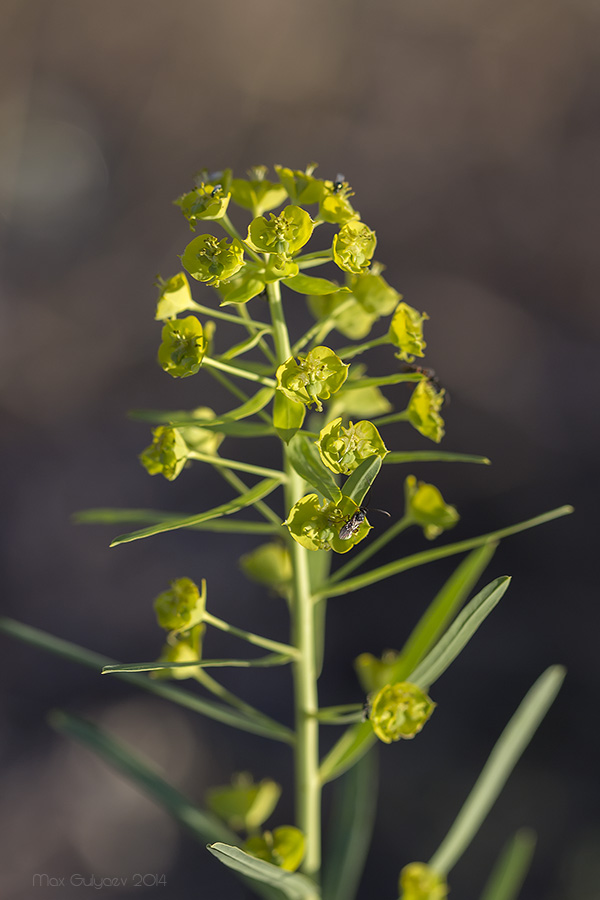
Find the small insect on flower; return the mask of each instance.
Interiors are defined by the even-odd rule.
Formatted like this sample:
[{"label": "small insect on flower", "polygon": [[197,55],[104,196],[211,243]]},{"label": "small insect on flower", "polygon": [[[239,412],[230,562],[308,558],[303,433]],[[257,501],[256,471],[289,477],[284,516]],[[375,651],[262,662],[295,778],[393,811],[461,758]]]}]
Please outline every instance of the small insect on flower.
[{"label": "small insect on flower", "polygon": [[[402,371],[408,373],[421,374],[425,380],[434,387],[437,392],[443,391],[442,385],[434,369],[431,368],[405,364],[402,368]],[[446,389],[444,391],[444,400],[447,407],[450,403],[450,396]]]},{"label": "small insect on flower", "polygon": [[345,181],[345,177],[342,173],[338,173],[335,180],[333,184],[333,193],[339,193],[342,189],[344,185]]},{"label": "small insect on flower", "polygon": [[[349,540],[358,530],[364,521],[366,516],[367,509],[364,507],[359,507],[355,513],[347,519],[341,528],[338,535],[341,540]],[[374,509],[373,511],[379,512],[390,517],[390,513],[381,509]]]}]

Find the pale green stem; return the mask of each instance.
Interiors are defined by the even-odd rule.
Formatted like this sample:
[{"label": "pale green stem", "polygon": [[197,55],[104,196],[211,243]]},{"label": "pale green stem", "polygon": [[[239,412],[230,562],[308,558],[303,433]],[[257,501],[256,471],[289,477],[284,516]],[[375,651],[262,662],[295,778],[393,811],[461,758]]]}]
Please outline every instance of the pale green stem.
[{"label": "pale green stem", "polygon": [[306,258],[293,260],[297,263],[300,270],[308,269],[322,265],[331,261],[331,256],[319,258],[309,259]]},{"label": "pale green stem", "polygon": [[389,527],[384,533],[374,540],[360,552],[352,556],[348,563],[338,569],[329,579],[328,584],[336,583],[345,577],[364,563],[380,549],[388,543],[413,523],[410,517],[405,516]]},{"label": "pale green stem", "polygon": [[[221,467],[215,466],[215,468],[230,485],[241,495],[248,491],[248,487],[233,471]],[[282,519],[263,501],[256,501],[253,506],[263,517],[279,527],[282,525]]]},{"label": "pale green stem", "polygon": [[390,343],[388,335],[383,336],[364,343],[360,345],[351,345],[336,351],[336,354],[343,359],[351,359],[370,349]]},{"label": "pale green stem", "polygon": [[209,675],[204,669],[199,669],[195,672],[193,677],[211,693],[234,708],[247,715],[275,726],[279,728],[281,724],[272,719],[254,707],[242,700]]},{"label": "pale green stem", "polygon": [[249,317],[242,317],[226,313],[197,303],[193,300],[193,309],[211,317],[236,324],[241,325],[247,329],[272,331],[270,327],[267,323],[256,322]]},{"label": "pale green stem", "polygon": [[[261,337],[258,343],[258,345],[266,359],[274,366],[276,365],[276,358],[275,356],[263,337]],[[240,308],[240,314],[250,326],[251,320],[245,304],[242,304]],[[269,333],[273,330],[269,327]]]},{"label": "pale green stem", "polygon": [[197,451],[189,451],[188,457],[202,462],[206,462],[216,467],[220,467],[255,474],[263,477],[276,478],[283,482],[287,480],[286,475],[281,471],[263,467],[239,461],[222,458],[213,454],[204,453]]},{"label": "pale green stem", "polygon": [[[289,540],[293,567],[293,586],[291,594],[292,642],[301,656],[293,663],[296,733],[295,756],[296,817],[298,826],[305,835],[306,851],[302,866],[303,871],[315,879],[319,877],[321,854],[321,786],[319,776],[319,749],[317,677],[315,622],[310,586],[307,550],[295,541]],[[291,356],[289,337],[283,313],[279,284],[275,282],[267,286],[271,310],[274,340],[278,359],[281,363]],[[304,482],[290,464],[286,454],[285,467],[288,479],[285,489],[286,509],[290,509],[304,493]]]},{"label": "pale green stem", "polygon": [[408,410],[406,410],[377,418],[371,420],[373,425],[380,426],[400,421],[408,421]]},{"label": "pale green stem", "polygon": [[205,357],[203,360],[203,365],[213,368],[250,381],[259,383],[272,388],[276,388],[276,382],[272,379],[261,375],[248,369],[226,363],[211,357]]},{"label": "pale green stem", "polygon": [[355,301],[353,296],[339,305],[330,315],[314,324],[293,346],[290,352],[290,356],[294,356],[310,341],[317,336],[319,343],[335,326],[336,320],[341,314],[349,309]]},{"label": "pale green stem", "polygon": [[299,654],[296,648],[288,644],[272,640],[236,627],[205,611],[203,618],[203,622],[242,639],[251,644],[271,651],[289,656],[294,658],[298,658]]}]

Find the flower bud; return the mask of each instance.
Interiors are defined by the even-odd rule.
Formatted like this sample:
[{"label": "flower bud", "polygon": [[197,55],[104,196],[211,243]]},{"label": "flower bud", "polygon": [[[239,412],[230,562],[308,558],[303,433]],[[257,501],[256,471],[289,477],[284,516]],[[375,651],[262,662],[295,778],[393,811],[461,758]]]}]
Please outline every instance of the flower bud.
[{"label": "flower bud", "polygon": [[271,779],[263,779],[257,784],[248,772],[234,774],[230,785],[211,788],[207,793],[206,800],[208,808],[223,820],[235,831],[253,831],[260,827],[272,814],[278,802],[281,792],[281,786]]},{"label": "flower bud", "polygon": [[244,265],[244,248],[240,241],[234,239],[229,244],[226,237],[220,240],[209,234],[204,234],[195,238],[187,245],[181,257],[182,263],[187,272],[195,279],[215,287],[233,277]]},{"label": "flower bud", "polygon": [[160,426],[153,430],[153,442],[139,455],[139,459],[150,475],[161,474],[169,481],[175,480],[187,462],[189,449],[178,429],[166,426]]},{"label": "flower bud", "polygon": [[276,370],[278,387],[289,399],[301,402],[308,406],[314,403],[319,411],[323,409],[321,400],[326,400],[341,387],[347,377],[349,365],[344,363],[332,350],[324,346],[318,346],[309,352],[305,357],[299,356],[297,360],[291,357]]},{"label": "flower bud", "polygon": [[242,849],[254,856],[278,866],[286,871],[293,872],[299,867],[305,852],[305,839],[303,833],[297,828],[293,826],[280,826],[272,832],[266,831],[261,835],[252,836],[245,842]]},{"label": "flower bud", "polygon": [[413,862],[403,868],[400,874],[399,881],[400,900],[445,900],[448,894],[448,887],[445,877],[433,871],[427,864],[420,862]]},{"label": "flower bud", "polygon": [[355,274],[361,274],[370,264],[377,243],[375,233],[364,224],[353,218],[345,224],[333,238],[332,248],[334,261],[343,270]]},{"label": "flower bud", "polygon": [[426,538],[430,540],[440,535],[443,531],[453,528],[458,522],[460,517],[455,507],[445,503],[440,492],[434,485],[418,481],[415,476],[411,475],[405,479],[405,501],[406,505],[405,514],[411,517],[414,522],[422,527]]},{"label": "flower bud", "polygon": [[340,417],[331,422],[322,429],[316,443],[323,462],[334,472],[347,475],[354,471],[360,464],[364,460],[371,456],[376,455],[383,459],[388,451],[377,429],[371,422],[364,420],[354,424],[350,421],[347,427],[342,426],[342,418]]},{"label": "flower bud", "polygon": [[154,607],[159,626],[169,632],[175,632],[187,631],[202,622],[206,606],[206,582],[202,580],[202,592],[192,580],[186,577],[182,577],[171,582],[170,589],[160,594],[154,601]]},{"label": "flower bud", "polygon": [[[174,663],[193,662],[201,659],[201,651],[202,637],[206,627],[201,623],[177,639],[173,643],[167,642],[164,646],[158,661],[162,663]],[[183,680],[196,677],[198,673],[202,671],[200,667],[188,666],[172,668],[150,672],[151,677],[159,679],[170,679]]]},{"label": "flower bud", "polygon": [[423,379],[417,385],[411,396],[407,410],[408,418],[413,427],[426,437],[437,443],[444,437],[444,421],[439,411],[443,403],[445,393],[444,389],[439,391],[427,379]]},{"label": "flower bud", "polygon": [[408,682],[400,682],[384,686],[372,700],[370,718],[376,736],[386,744],[403,739],[411,739],[420,731],[433,712],[435,705],[431,700],[418,686]]},{"label": "flower bud", "polygon": [[158,353],[158,362],[164,370],[174,377],[187,377],[196,373],[199,369],[207,349],[208,343],[201,322],[194,316],[189,316],[183,319],[168,320],[162,328],[162,341]]},{"label": "flower bud", "polygon": [[249,553],[244,555],[240,559],[240,565],[245,575],[251,580],[267,586],[280,593],[284,592],[292,577],[292,565],[289,551],[284,545],[278,542],[269,542],[258,547]]},{"label": "flower bud", "polygon": [[[300,499],[292,508],[285,523],[294,539],[304,547],[311,550],[333,550],[339,553],[347,552],[367,535],[371,528],[364,514],[353,500],[343,495],[337,504],[325,499],[321,505],[317,493],[311,493]],[[343,528],[347,534],[346,539],[339,536]]]},{"label": "flower bud", "polygon": [[391,343],[398,347],[399,352],[395,354],[397,358],[410,363],[417,357],[423,357],[426,344],[423,338],[423,321],[429,318],[426,313],[419,314],[416,310],[402,301],[397,307],[391,322],[388,337]]},{"label": "flower bud", "polygon": [[313,222],[309,214],[299,206],[290,205],[285,207],[278,216],[270,212],[270,221],[266,220],[263,216],[259,216],[250,223],[248,230],[248,241],[255,250],[262,252],[276,254],[280,256],[290,256],[303,247],[311,237],[313,229]]}]

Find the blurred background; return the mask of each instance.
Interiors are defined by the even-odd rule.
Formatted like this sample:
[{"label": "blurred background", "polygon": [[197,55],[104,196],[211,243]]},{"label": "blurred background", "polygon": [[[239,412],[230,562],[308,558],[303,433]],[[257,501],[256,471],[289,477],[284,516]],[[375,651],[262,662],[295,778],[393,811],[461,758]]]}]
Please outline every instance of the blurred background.
[{"label": "blurred background", "polygon": [[[496,553],[483,582],[505,573],[515,576],[505,600],[434,691],[437,713],[417,741],[381,748],[381,801],[374,846],[359,897],[395,897],[398,870],[410,860],[430,858],[451,823],[501,729],[532,682],[549,663],[563,662],[570,670],[563,690],[473,845],[451,874],[452,897],[477,898],[501,846],[521,824],[538,831],[538,849],[522,900],[596,898],[600,869],[598,802],[596,519],[598,499],[598,188],[600,69],[598,0],[370,0],[258,0],[254,2],[5,0],[0,5],[0,240],[2,593],[3,613],[125,662],[154,658],[162,642],[150,605],[173,577],[208,578],[210,610],[242,627],[285,637],[285,605],[244,580],[235,561],[257,543],[251,538],[180,532],[108,550],[115,528],[72,526],[72,512],[99,504],[196,512],[228,498],[227,488],[199,463],[172,484],[148,476],[135,457],[149,442],[149,428],[125,418],[131,407],[231,409],[231,401],[206,374],[182,381],[171,380],[154,362],[160,329],[154,321],[155,275],[174,275],[190,231],[171,200],[191,187],[194,172],[231,166],[238,176],[257,163],[303,166],[316,159],[321,178],[343,173],[356,192],[355,205],[379,237],[377,253],[389,280],[413,307],[427,311],[428,360],[451,395],[444,449],[489,455],[492,467],[422,464],[409,470],[438,486],[463,517],[448,541],[501,527],[571,502],[577,514],[505,541]],[[277,778],[286,788],[274,825],[291,821],[289,751],[238,733],[2,637],[0,820],[0,897],[17,900],[52,892],[31,886],[35,873],[129,878],[112,896],[245,899],[246,891],[169,818],[83,749],[54,734],[44,717],[55,706],[88,716],[158,763],[170,781],[200,804],[209,785],[226,783],[234,769]],[[360,700],[351,662],[360,653],[398,646],[455,565],[451,559],[330,602],[323,704]],[[275,717],[288,718],[289,676],[257,672],[223,679]],[[371,503],[401,515],[404,467],[389,466],[373,492]],[[406,425],[385,433],[394,449],[432,448]],[[266,461],[264,446],[227,439],[227,455]],[[298,333],[311,322],[300,296],[291,296],[290,323]],[[133,873],[166,875],[167,886],[133,888]],[[415,531],[380,560],[424,547]],[[233,645],[211,634],[211,655],[235,653]],[[372,371],[385,371],[390,353],[372,356]],[[194,286],[196,300],[212,304],[211,289]],[[233,336],[219,325],[221,350]]]}]

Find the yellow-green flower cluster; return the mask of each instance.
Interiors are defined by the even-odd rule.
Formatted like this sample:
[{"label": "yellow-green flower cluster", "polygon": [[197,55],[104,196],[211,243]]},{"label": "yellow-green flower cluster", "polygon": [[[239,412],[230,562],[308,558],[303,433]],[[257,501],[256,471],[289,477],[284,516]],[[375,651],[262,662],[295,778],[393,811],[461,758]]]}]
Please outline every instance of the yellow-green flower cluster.
[{"label": "yellow-green flower cluster", "polygon": [[187,377],[194,374],[199,370],[208,347],[208,343],[201,323],[194,315],[181,319],[168,320],[164,325],[161,333],[162,341],[158,353],[158,362],[164,370],[174,377]]},{"label": "yellow-green flower cluster", "polygon": [[296,361],[292,356],[276,370],[277,386],[289,399],[309,406],[314,403],[319,411],[323,409],[321,401],[326,400],[341,387],[347,377],[349,367],[330,349],[324,346],[317,346],[305,356],[299,356]]},{"label": "yellow-green flower cluster", "polygon": [[400,873],[399,882],[400,900],[444,900],[448,895],[448,887],[445,877],[432,870],[427,864],[420,862],[413,862],[404,867]]},{"label": "yellow-green flower cluster", "polygon": [[226,238],[219,240],[211,234],[203,234],[193,239],[186,247],[181,257],[182,264],[188,273],[195,279],[215,287],[232,278],[244,266],[244,249],[240,241],[234,238],[230,243]]},{"label": "yellow-green flower cluster", "polygon": [[269,221],[261,216],[255,218],[250,224],[248,230],[248,243],[257,251],[284,256],[290,256],[302,248],[311,237],[313,229],[313,222],[309,214],[299,206],[290,205],[285,207],[279,215],[270,214]]},{"label": "yellow-green flower cluster", "polygon": [[445,503],[439,489],[433,485],[417,480],[415,476],[411,475],[405,479],[405,515],[411,518],[414,523],[422,527],[425,537],[429,540],[436,538],[444,531],[453,528],[458,522],[460,517],[455,507]]},{"label": "yellow-green flower cluster", "polygon": [[418,686],[409,682],[399,682],[386,685],[376,694],[371,703],[370,718],[376,736],[385,743],[389,743],[403,739],[412,739],[422,728],[431,715],[435,706],[433,702]]},{"label": "yellow-green flower cluster", "polygon": [[365,420],[355,423],[349,422],[347,426],[342,426],[342,417],[338,417],[323,428],[316,443],[323,462],[334,472],[348,475],[358,467],[362,461],[374,455],[384,458],[388,451],[376,427],[369,421]]},{"label": "yellow-green flower cluster", "polygon": [[296,870],[302,861],[305,850],[305,839],[303,833],[297,828],[293,826],[280,826],[272,831],[265,831],[260,835],[251,836],[244,844],[242,849],[259,859],[266,861],[287,871],[292,872]]},{"label": "yellow-green flower cluster", "polygon": [[162,474],[169,481],[175,480],[187,462],[189,449],[179,430],[168,426],[160,426],[153,430],[153,442],[140,454],[139,459],[150,475]]},{"label": "yellow-green flower cluster", "polygon": [[294,539],[308,550],[333,550],[338,553],[346,553],[367,535],[371,527],[365,517],[348,539],[339,538],[341,528],[359,512],[359,508],[353,500],[343,495],[338,504],[326,499],[321,503],[316,492],[303,497],[293,506],[285,523]]},{"label": "yellow-green flower cluster", "polygon": [[439,444],[444,435],[444,421],[439,411],[443,403],[445,393],[443,389],[438,391],[430,381],[425,378],[417,384],[411,396],[407,410],[407,417],[410,422],[421,434]]},{"label": "yellow-green flower cluster", "polygon": [[397,307],[391,322],[388,337],[391,343],[397,347],[399,352],[395,354],[397,358],[410,363],[417,357],[423,357],[426,344],[423,338],[423,322],[429,318],[426,313],[419,314],[416,310],[402,301]]},{"label": "yellow-green flower cluster", "polygon": [[332,245],[333,259],[342,270],[354,274],[361,274],[369,267],[377,243],[375,233],[368,226],[356,219],[350,219],[334,237]]},{"label": "yellow-green flower cluster", "polygon": [[[206,605],[206,583],[202,581],[202,591],[191,579],[183,577],[175,580],[171,583],[170,589],[160,594],[154,601],[154,607],[158,623],[169,634],[158,661],[162,663],[174,663],[193,662],[201,659],[202,651],[202,639],[205,628],[203,621]],[[196,677],[202,669],[192,666],[183,666],[151,672],[153,677],[162,679],[169,678],[180,680]]]},{"label": "yellow-green flower cluster", "polygon": [[360,340],[368,335],[373,325],[380,317],[389,315],[396,308],[401,295],[385,281],[379,272],[379,267],[374,263],[370,271],[355,275],[347,273],[346,284],[351,293],[338,292],[308,298],[310,310],[317,319],[328,316],[343,304],[345,309],[335,316],[335,329],[351,340]]}]

